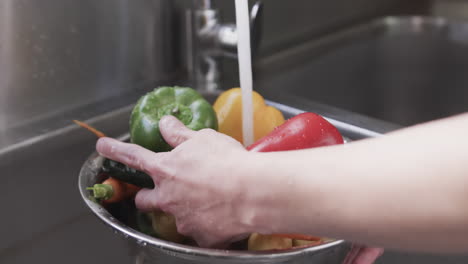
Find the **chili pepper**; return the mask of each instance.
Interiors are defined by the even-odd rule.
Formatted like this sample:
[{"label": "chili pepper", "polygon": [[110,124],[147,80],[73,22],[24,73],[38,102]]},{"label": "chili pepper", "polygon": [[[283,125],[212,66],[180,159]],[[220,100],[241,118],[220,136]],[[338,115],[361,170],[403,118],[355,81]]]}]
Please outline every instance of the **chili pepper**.
[{"label": "chili pepper", "polygon": [[217,118],[213,108],[200,94],[191,88],[179,87],[160,87],[141,97],[133,109],[130,119],[130,130],[131,142],[146,148],[155,152],[164,152],[172,149],[164,140],[159,130],[159,120],[166,115],[172,115],[179,119],[184,125],[193,130],[200,130],[204,128],[211,128],[217,130],[218,126]]},{"label": "chili pepper", "polygon": [[92,187],[88,187],[87,190],[92,190],[94,198],[102,201],[109,204],[111,203],[115,203],[123,201],[134,196],[141,188],[131,184],[125,183],[111,177],[99,184],[96,184]]},{"label": "chili pepper", "polygon": [[339,144],[343,144],[344,142],[343,138],[338,129],[318,114],[306,112],[307,113],[302,113],[288,120],[282,125],[276,128],[269,134],[248,147],[247,149],[251,151],[263,152],[280,151],[294,150],[318,147],[323,146]]},{"label": "chili pepper", "polygon": [[[240,88],[234,88],[224,92],[218,97],[213,106],[217,115],[219,126],[219,132],[230,136],[242,143],[243,141],[242,124],[242,96]],[[256,92],[252,92],[252,97],[254,117],[254,141],[255,141],[265,136],[269,133],[276,127],[282,124],[285,120],[283,114],[277,109],[271,106],[267,106],[263,97]]]}]

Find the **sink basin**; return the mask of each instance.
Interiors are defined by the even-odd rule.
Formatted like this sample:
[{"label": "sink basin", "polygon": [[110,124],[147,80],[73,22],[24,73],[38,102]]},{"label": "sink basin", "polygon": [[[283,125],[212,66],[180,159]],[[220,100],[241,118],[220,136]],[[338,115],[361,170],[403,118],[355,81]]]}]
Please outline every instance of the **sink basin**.
[{"label": "sink basin", "polygon": [[[1,206],[8,216],[3,219],[0,228],[0,263],[77,263],[142,263],[142,257],[138,254],[140,245],[121,239],[109,229],[102,225],[80,198],[77,186],[77,178],[79,170],[88,155],[93,152],[96,140],[95,136],[75,125],[69,120],[68,125],[60,129],[51,131],[39,137],[0,149],[0,170],[4,176]],[[290,117],[302,111],[311,111],[323,113],[348,139],[355,140],[379,135],[392,127],[383,122],[372,122],[351,113],[341,112],[332,108],[291,97],[284,97],[283,102],[274,104]],[[124,95],[128,103],[126,107],[122,107],[109,112],[105,112],[85,121],[113,137],[118,137],[128,132],[128,118],[132,109],[133,98]],[[352,123],[344,122],[349,117]],[[34,214],[34,221],[30,220]]]},{"label": "sink basin", "polygon": [[258,80],[257,87],[266,94],[281,92],[335,106],[343,109],[404,126],[411,125],[468,111],[468,76],[466,72],[468,65],[468,23],[440,18],[407,16],[405,17],[386,17],[310,42],[260,63],[257,73]]},{"label": "sink basin", "polygon": [[[280,251],[254,252],[245,250],[246,243],[240,249],[221,250],[207,249],[181,244],[173,243],[147,235],[138,230],[136,222],[136,211],[134,207],[124,203],[115,204],[111,209],[102,206],[89,197],[89,192],[87,188],[101,181],[99,172],[102,166],[103,158],[95,152],[83,163],[78,179],[80,192],[84,202],[96,216],[116,233],[127,239],[129,243],[137,248],[138,256],[142,263],[207,263],[264,263],[314,263],[321,264],[342,263],[350,249],[350,243],[342,240],[336,240],[312,247]],[[347,141],[379,136],[380,132],[375,131],[367,127],[362,127],[333,118],[339,114],[336,110],[315,104],[301,101],[296,98],[284,97],[282,102],[267,101],[267,103],[274,106],[282,112],[287,119],[305,111],[319,112],[338,128]],[[368,122],[367,125],[381,130],[391,128],[384,123],[375,121],[375,123]],[[208,93],[203,96],[213,103],[219,93]],[[358,116],[350,115],[342,118],[350,118],[355,121],[360,120]],[[128,141],[128,134],[119,139]]]}]

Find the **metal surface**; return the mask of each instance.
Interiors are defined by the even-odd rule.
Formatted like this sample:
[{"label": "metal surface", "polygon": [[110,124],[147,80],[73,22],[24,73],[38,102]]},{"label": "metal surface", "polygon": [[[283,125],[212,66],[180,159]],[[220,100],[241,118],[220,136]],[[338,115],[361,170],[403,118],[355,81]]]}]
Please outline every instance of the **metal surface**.
[{"label": "metal surface", "polygon": [[[68,121],[62,128],[48,132],[42,136],[0,150],[0,170],[3,176],[0,204],[4,212],[8,212],[8,217],[3,217],[0,226],[0,263],[16,264],[37,263],[69,263],[73,264],[92,263],[112,263],[121,264],[140,263],[149,256],[142,254],[138,255],[136,249],[140,246],[125,239],[121,239],[103,226],[84,204],[76,186],[77,173],[88,155],[94,150],[95,136]],[[128,131],[128,120],[132,107],[131,103],[135,101],[133,97],[124,96],[115,100],[125,102],[127,106],[110,112],[101,108],[91,109],[81,109],[81,111],[101,112],[106,114],[96,115],[86,121],[112,137],[118,137]],[[302,109],[312,111],[316,110],[326,113],[328,109],[303,100],[296,105],[302,108],[289,107],[291,115]],[[362,138],[369,134],[368,129],[351,125],[351,129]],[[378,124],[367,123],[368,128],[377,128]],[[334,123],[342,130],[342,122]],[[289,98],[288,103],[295,105]],[[338,113],[329,108],[329,112]],[[35,221],[30,221],[33,214]],[[208,99],[213,102],[214,97]]]},{"label": "metal surface", "polygon": [[[419,17],[410,17],[389,17],[373,21],[304,45],[296,50],[278,54],[258,66],[258,87],[260,91],[274,93],[281,92],[316,101],[382,120],[405,126],[411,125],[468,111],[468,76],[465,71],[468,66],[468,23],[441,18]],[[262,70],[266,64],[270,65],[270,70]],[[293,58],[294,62],[288,62],[288,58]],[[272,69],[271,65],[278,65],[276,69]],[[298,54],[302,55],[301,59],[297,60]]]},{"label": "metal surface", "polygon": [[[174,263],[246,263],[297,263],[340,263],[344,258],[349,250],[349,244],[340,240],[328,243],[320,246],[303,249],[278,252],[271,252],[265,253],[241,251],[205,249],[173,243],[148,236],[126,225],[114,216],[102,206],[89,199],[89,192],[86,188],[93,185],[98,182],[98,173],[101,167],[102,159],[96,152],[90,156],[82,167],[79,176],[79,187],[81,195],[86,204],[97,217],[119,234],[133,242],[140,250],[139,254],[141,259],[146,261],[142,263],[160,263],[160,261]],[[343,132],[343,136],[349,138],[365,138],[371,136],[378,136],[379,133],[371,131],[365,128],[360,128],[352,125],[348,126],[344,123],[333,119],[329,119],[332,123],[337,124],[339,129]],[[306,110],[304,110],[279,103],[269,102],[279,108],[284,114],[286,119]],[[208,96],[208,100],[213,101],[215,96]],[[128,139],[128,135],[121,138],[123,140]],[[312,104],[308,106],[312,109]]]},{"label": "metal surface", "polygon": [[[102,226],[83,204],[76,185],[76,175],[85,159],[94,148],[96,137],[69,122],[69,125],[57,130],[49,132],[40,139],[17,146],[6,151],[0,151],[0,169],[2,173],[2,189],[0,203],[3,217],[0,221],[0,264],[60,263],[75,264],[91,263],[95,264],[102,263],[129,264],[134,262],[132,250],[124,241],[119,240],[107,229]],[[128,119],[130,108],[123,108],[118,110],[97,116],[87,121],[106,132],[110,136],[115,137],[128,130]],[[94,238],[89,239],[92,233]]]},{"label": "metal surface", "polygon": [[[86,120],[111,136],[116,137],[128,131],[128,114],[136,98],[155,84],[180,84],[184,81],[178,78],[171,81],[178,62],[166,59],[174,53],[173,12],[165,12],[167,5],[185,6],[191,4],[191,0],[141,0],[131,1],[117,0],[85,1],[57,0],[0,0],[0,169],[3,177],[0,203],[3,214],[0,227],[0,263],[17,264],[42,263],[96,264],[101,263],[129,264],[146,262],[147,254],[136,254],[137,243],[128,243],[129,239],[120,239],[101,224],[85,205],[76,189],[76,174],[89,153],[94,150],[95,136],[69,123],[74,118]],[[258,65],[256,89],[261,88],[265,96],[281,103],[282,92],[286,91],[285,102],[298,108],[322,113],[338,121],[334,124],[356,138],[363,138],[378,132],[384,133],[397,127],[362,115],[328,106],[322,103],[331,103],[361,113],[374,112],[360,109],[362,91],[348,82],[342,87],[333,85],[337,75],[348,76],[342,66],[354,67],[360,73],[362,54],[372,54],[373,45],[357,48],[352,44],[348,50],[330,56],[331,48],[347,46],[348,42],[343,42],[343,33],[327,39],[320,38],[325,35],[381,15],[406,13],[419,14],[429,13],[466,18],[466,1],[349,0],[316,1],[300,0],[296,1],[268,0],[265,7],[264,36],[260,51],[262,59]],[[460,264],[468,262],[467,257],[387,252],[376,264]],[[214,5],[222,10],[224,21],[234,21],[234,1],[217,1],[203,0],[208,7]],[[223,74],[232,80],[224,88],[237,86],[237,65],[223,69]],[[319,103],[312,103],[304,96],[287,93],[297,85],[314,91],[308,97]],[[443,40],[437,46],[453,48],[449,55],[460,50],[458,45],[445,45]],[[442,54],[446,51],[433,46],[433,55]],[[401,3],[416,7],[408,9],[401,7]],[[436,3],[431,11],[427,8],[431,2]],[[410,54],[419,48],[411,45]],[[158,38],[161,33],[172,38]],[[372,67],[367,73],[376,73]],[[360,54],[356,60],[352,53]],[[168,27],[159,27],[166,22]],[[373,34],[364,34],[371,39]],[[463,98],[462,93],[455,102]],[[167,70],[159,68],[163,64]],[[375,98],[375,94],[365,98]]]},{"label": "metal surface", "polygon": [[[347,28],[354,25],[368,21],[371,19],[391,14],[397,14],[413,12],[424,12],[425,7],[429,1],[423,0],[416,1],[398,0],[337,0],[321,1],[299,0],[290,1],[278,0],[268,0],[264,2],[264,16],[262,30],[262,42],[259,51],[260,57],[273,55],[283,50],[288,49],[315,38],[335,32],[340,29]],[[235,21],[234,7],[234,1],[217,0],[213,0],[211,4],[220,10],[224,21]]]},{"label": "metal surface", "polygon": [[[117,219],[103,207],[89,199],[89,192],[85,188],[95,184],[98,180],[97,176],[101,166],[103,158],[95,152],[86,162],[83,166],[79,178],[79,186],[82,197],[88,206],[105,224],[109,226],[117,233],[133,242],[140,250],[138,254],[145,259],[144,263],[210,263],[307,263],[312,261],[317,264],[328,263],[339,263],[343,261],[346,254],[349,250],[349,244],[340,240],[328,243],[320,246],[297,250],[284,251],[280,253],[274,252],[263,253],[255,252],[227,250],[206,249],[169,242],[146,235],[127,226]],[[127,136],[121,139],[128,139]]]},{"label": "metal surface", "polygon": [[[96,140],[95,136],[68,121],[68,125],[58,130],[49,132],[39,139],[25,142],[0,152],[0,168],[3,178],[0,205],[7,216],[2,218],[0,228],[0,263],[17,264],[44,263],[59,264],[63,263],[76,264],[88,263],[93,264],[107,263],[124,264],[140,264],[147,263],[148,253],[142,253],[138,244],[115,234],[103,225],[84,203],[77,189],[77,174],[86,159],[94,149]],[[354,125],[348,124],[351,131],[355,131],[355,138],[364,138],[373,132],[368,128],[374,128],[385,132],[385,127],[380,127],[379,122],[375,123],[358,118],[355,114],[337,111],[333,108],[309,102],[303,98],[295,103],[292,98],[285,98],[288,103],[298,107],[292,107],[291,113],[304,110],[327,113],[338,118],[333,120],[343,120],[348,116]],[[86,121],[112,137],[118,137],[128,131],[128,120],[132,105],[99,115]],[[456,264],[467,263],[467,258],[462,256],[437,256],[387,252],[376,264],[394,264],[398,263],[415,264]],[[342,122],[335,122],[340,129],[346,129]],[[128,99],[126,103],[132,103],[132,99]],[[362,126],[356,125],[363,120]],[[352,133],[344,133],[351,137]],[[35,216],[32,222],[31,215]]]},{"label": "metal surface", "polygon": [[[0,0],[0,149],[41,137],[66,125],[70,118],[89,118],[100,113],[121,107],[124,103],[115,103],[115,99],[141,89],[141,93],[158,85],[180,85],[185,78],[184,52],[186,41],[184,34],[183,11],[190,8],[197,1],[202,7],[219,9],[222,14],[223,22],[234,22],[234,1],[188,0],[104,0],[100,1],[46,0],[41,1],[27,0]],[[366,19],[388,13],[407,1],[403,0],[356,0],[352,2],[341,0],[319,2],[299,0],[293,3],[280,0],[270,0],[265,3],[263,30],[264,41],[259,49],[260,57],[290,48],[304,41]],[[223,76],[222,90],[231,87],[230,79],[237,79],[237,67],[224,69],[224,60],[220,72]],[[230,58],[228,63],[237,63]],[[87,109],[101,109],[92,112]]]},{"label": "metal surface", "polygon": [[[193,10],[188,10],[186,15],[187,19],[186,31],[187,39],[187,61],[189,77],[197,89],[211,91],[221,88],[221,72],[222,72],[220,59],[225,58],[237,59],[237,44],[238,40],[236,23],[222,23],[219,9],[212,8],[210,2],[203,1],[196,5]],[[263,8],[262,2],[258,1],[252,6],[250,17],[251,23],[251,39],[253,54],[257,51],[260,44]]]},{"label": "metal surface", "polygon": [[[28,131],[27,125],[62,115],[84,105],[91,104],[103,99],[110,100],[114,96],[138,89],[149,88],[162,81],[169,82],[176,75],[175,45],[172,0],[103,0],[99,1],[87,0],[80,1],[68,0],[5,0],[0,2],[0,132],[10,129],[23,128],[18,130]],[[4,136],[3,141],[13,141],[12,136]],[[24,135],[19,141],[32,135]]]}]

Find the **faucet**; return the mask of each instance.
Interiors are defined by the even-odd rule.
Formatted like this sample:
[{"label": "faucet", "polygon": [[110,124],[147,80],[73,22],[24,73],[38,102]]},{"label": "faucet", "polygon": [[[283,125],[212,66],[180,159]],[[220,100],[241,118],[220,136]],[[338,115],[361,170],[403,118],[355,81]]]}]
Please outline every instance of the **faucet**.
[{"label": "faucet", "polygon": [[[213,8],[211,0],[198,0],[194,2],[194,7],[186,12],[187,30],[187,66],[190,81],[193,83],[196,89],[211,92],[220,89],[222,77],[221,74],[221,59],[226,58],[237,59],[237,28],[235,23],[222,23],[219,10]],[[255,54],[259,47],[261,36],[261,26],[263,10],[263,4],[259,1],[254,4],[251,10],[250,15],[251,44],[252,54]]]}]

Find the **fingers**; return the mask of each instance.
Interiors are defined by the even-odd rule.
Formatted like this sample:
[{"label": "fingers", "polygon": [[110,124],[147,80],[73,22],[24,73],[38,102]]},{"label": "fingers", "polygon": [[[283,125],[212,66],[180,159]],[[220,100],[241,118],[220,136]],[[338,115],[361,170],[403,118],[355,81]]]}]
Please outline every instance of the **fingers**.
[{"label": "fingers", "polygon": [[147,189],[141,189],[137,194],[135,198],[135,204],[138,209],[142,211],[147,212],[153,211],[157,209],[159,209],[157,205],[156,192],[158,191],[154,189],[153,190]]},{"label": "fingers", "polygon": [[163,117],[159,122],[160,131],[163,137],[168,144],[173,147],[176,147],[187,140],[193,136],[196,132],[188,128],[181,122],[176,118],[172,116],[168,115]]},{"label": "fingers", "polygon": [[141,171],[145,172],[153,177],[161,171],[161,160],[163,159],[164,153],[156,153],[134,144],[125,143],[111,138],[100,138],[97,143],[96,149],[101,155],[113,160],[123,163],[131,167]]},{"label": "fingers", "polygon": [[354,261],[353,264],[368,264],[373,263],[383,254],[384,250],[381,248],[363,248],[359,253],[359,254]]},{"label": "fingers", "polygon": [[200,247],[203,248],[213,248],[224,249],[229,245],[225,242],[221,242],[211,237],[207,237],[207,235],[206,234],[202,235],[200,235],[194,234],[196,235],[192,235],[192,236]]}]

